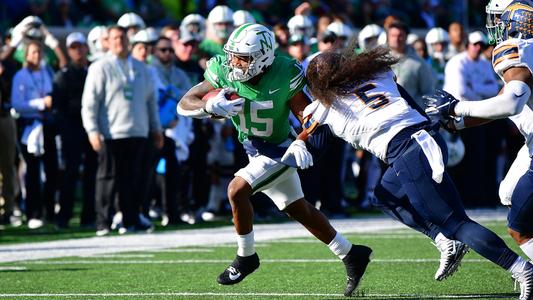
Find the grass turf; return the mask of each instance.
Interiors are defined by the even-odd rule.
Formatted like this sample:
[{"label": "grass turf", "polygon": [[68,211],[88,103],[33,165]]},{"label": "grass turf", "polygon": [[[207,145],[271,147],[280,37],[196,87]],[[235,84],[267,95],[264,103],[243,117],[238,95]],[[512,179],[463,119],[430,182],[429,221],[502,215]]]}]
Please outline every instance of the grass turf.
[{"label": "grass turf", "polygon": [[[0,263],[0,298],[33,299],[39,294],[48,294],[47,298],[41,296],[36,299],[108,299],[114,298],[127,299],[217,299],[221,298],[242,299],[336,299],[341,298],[345,282],[345,271],[343,265],[319,242],[311,238],[282,240],[258,243],[257,251],[262,261],[258,270],[236,286],[221,286],[216,283],[215,278],[232,260],[235,254],[234,247],[201,247],[202,251],[180,252],[135,252],[99,257],[76,257],[12,263]],[[374,249],[374,258],[359,288],[359,295],[373,299],[431,299],[435,298],[452,299],[474,298],[479,299],[507,299],[518,298],[513,289],[513,283],[508,273],[472,252],[465,256],[465,262],[454,276],[443,282],[434,281],[433,276],[438,266],[438,251],[427,238],[411,230],[402,230],[378,233],[347,235],[355,243],[368,245]],[[492,223],[489,227],[499,234],[515,250],[521,253],[506,233],[504,223]],[[2,267],[22,267],[26,270],[6,269],[2,272]],[[422,262],[409,261],[415,259],[430,259]]]}]

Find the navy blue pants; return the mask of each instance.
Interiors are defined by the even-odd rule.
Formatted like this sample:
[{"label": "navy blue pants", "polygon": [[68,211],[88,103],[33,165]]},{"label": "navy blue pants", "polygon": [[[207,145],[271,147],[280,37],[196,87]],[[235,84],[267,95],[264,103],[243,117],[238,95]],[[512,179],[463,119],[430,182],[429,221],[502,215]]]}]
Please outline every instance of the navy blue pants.
[{"label": "navy blue pants", "polygon": [[[459,195],[449,175],[445,172],[441,183],[435,182],[432,178],[432,170],[422,149],[415,140],[411,138],[411,134],[421,129],[416,127],[406,128],[401,132],[389,143],[388,160],[390,164],[377,188],[376,197],[385,197],[379,202],[386,203],[396,203],[407,211],[414,209],[417,214],[413,214],[414,221],[422,227],[433,223],[446,237],[462,241],[481,255],[504,268],[508,269],[519,256],[511,251],[497,235],[470,219],[466,214]],[[443,155],[446,155],[446,145],[439,133],[434,133],[433,137],[442,149]],[[407,197],[409,205],[404,204],[405,197]],[[419,215],[423,220],[417,220]]]},{"label": "navy blue pants", "polygon": [[533,158],[530,164],[529,170],[521,177],[516,186],[511,199],[512,205],[508,217],[508,227],[522,234],[533,233],[533,222],[532,218],[533,214]]}]

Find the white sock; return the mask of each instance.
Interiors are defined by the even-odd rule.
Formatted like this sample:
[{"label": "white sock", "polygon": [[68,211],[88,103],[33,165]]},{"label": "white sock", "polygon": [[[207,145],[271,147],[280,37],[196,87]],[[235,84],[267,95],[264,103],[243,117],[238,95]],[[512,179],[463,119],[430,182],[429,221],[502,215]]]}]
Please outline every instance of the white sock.
[{"label": "white sock", "polygon": [[520,246],[520,247],[524,253],[528,256],[529,259],[533,261],[533,239],[530,239],[525,243],[521,245]]},{"label": "white sock", "polygon": [[254,234],[253,229],[250,233],[243,235],[238,235],[237,242],[238,246],[237,255],[243,257],[250,256],[254,254],[255,253],[254,242]]},{"label": "white sock", "polygon": [[523,272],[527,265],[528,264],[526,260],[519,256],[515,261],[512,266],[507,270],[513,274]]},{"label": "white sock", "polygon": [[334,238],[328,245],[329,249],[337,256],[341,259],[342,259],[347,255],[350,250],[352,246],[351,242],[347,240],[347,239],[338,232],[337,232]]}]

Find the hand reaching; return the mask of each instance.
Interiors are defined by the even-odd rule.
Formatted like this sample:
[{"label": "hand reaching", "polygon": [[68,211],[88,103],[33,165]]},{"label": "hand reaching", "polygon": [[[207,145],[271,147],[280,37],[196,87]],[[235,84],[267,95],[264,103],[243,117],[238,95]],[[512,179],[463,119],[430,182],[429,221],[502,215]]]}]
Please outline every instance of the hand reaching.
[{"label": "hand reaching", "polygon": [[[313,158],[311,154],[307,149],[304,141],[298,139],[293,141],[288,148],[283,156],[281,160],[283,163],[287,163],[289,165],[294,165],[301,169],[306,169],[313,166]],[[295,161],[293,162],[290,161]]]},{"label": "hand reaching", "polygon": [[426,95],[422,97],[425,102],[425,111],[430,117],[430,118],[438,120],[440,122],[445,122],[448,120],[453,118],[454,114],[454,109],[455,105],[459,102],[455,97],[443,90],[438,89],[434,94],[430,95]]}]

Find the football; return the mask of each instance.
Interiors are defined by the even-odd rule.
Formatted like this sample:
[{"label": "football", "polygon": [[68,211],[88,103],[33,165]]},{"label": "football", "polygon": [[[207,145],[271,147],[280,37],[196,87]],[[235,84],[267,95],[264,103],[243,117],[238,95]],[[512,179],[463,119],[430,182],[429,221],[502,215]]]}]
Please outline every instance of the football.
[{"label": "football", "polygon": [[[202,97],[203,102],[204,101],[208,101],[210,98],[215,96],[220,92],[221,88],[219,88],[217,89],[211,90],[206,94]],[[226,99],[230,100],[234,100],[240,98],[240,96],[235,92],[226,93]]]},{"label": "football", "polygon": [[[210,98],[215,96],[220,92],[221,88],[219,88],[211,90],[201,98],[205,102],[207,102]],[[227,99],[231,101],[232,100],[234,100],[240,98],[240,96],[235,92],[229,92],[225,94],[226,98]],[[224,119],[223,117],[213,116],[210,118],[215,119]]]}]

